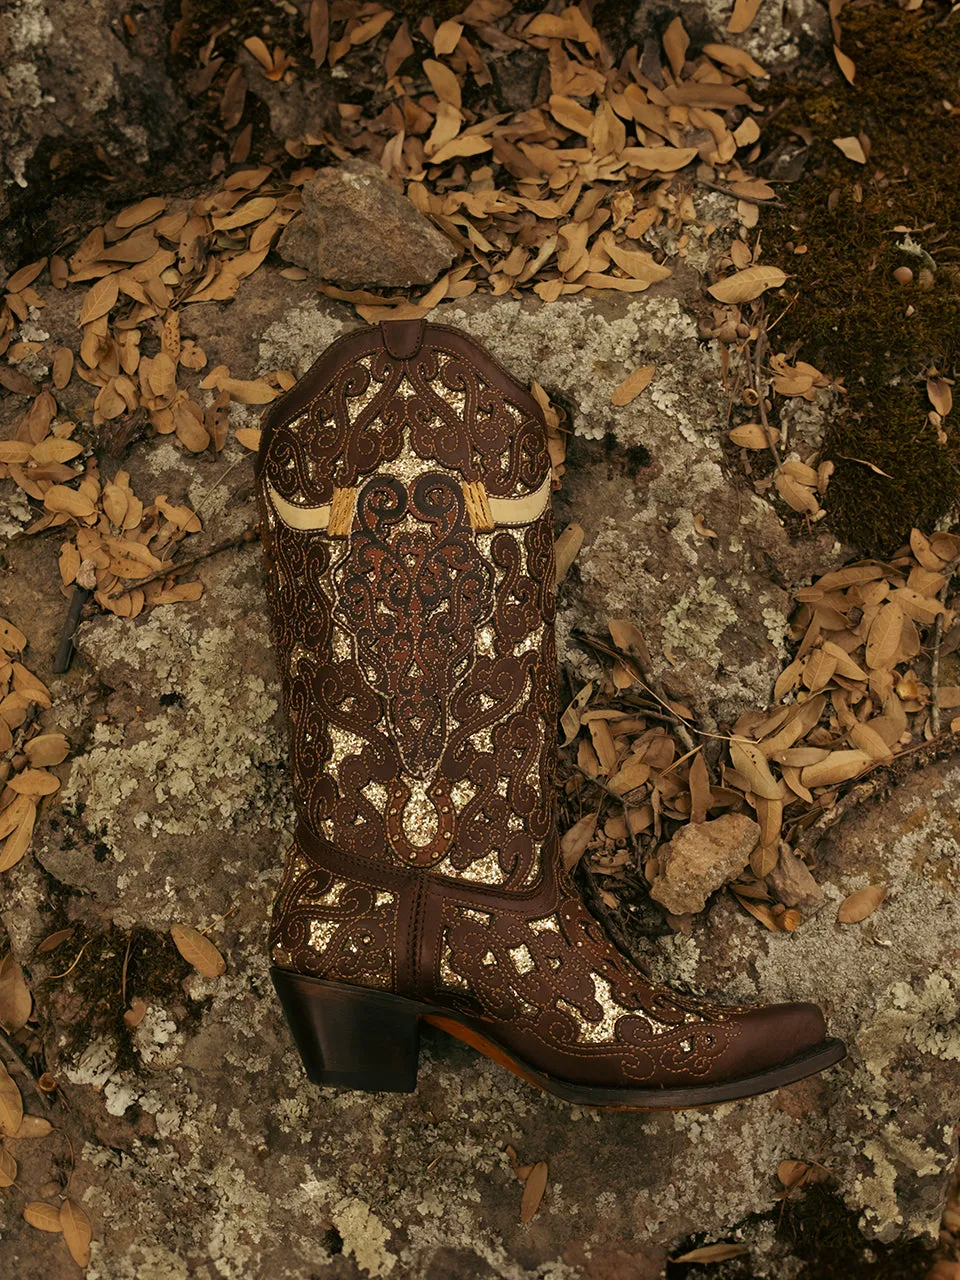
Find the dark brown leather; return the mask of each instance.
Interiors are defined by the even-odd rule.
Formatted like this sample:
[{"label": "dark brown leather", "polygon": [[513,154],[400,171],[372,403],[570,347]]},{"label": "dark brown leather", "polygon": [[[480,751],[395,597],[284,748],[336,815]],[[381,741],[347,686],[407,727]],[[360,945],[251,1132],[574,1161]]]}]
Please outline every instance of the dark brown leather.
[{"label": "dark brown leather", "polygon": [[601,1087],[662,1087],[731,1080],[787,1061],[824,1040],[824,1021],[816,1006],[724,1007],[654,984],[616,948],[580,901],[559,858],[555,795],[556,737],[555,573],[546,434],[538,404],[470,337],[446,326],[404,320],[361,329],[341,337],[265,416],[257,474],[273,631],[280,669],[299,822],[272,914],[269,942],[273,964],[294,972],[407,996],[477,1020],[506,1052],[557,1079]]}]

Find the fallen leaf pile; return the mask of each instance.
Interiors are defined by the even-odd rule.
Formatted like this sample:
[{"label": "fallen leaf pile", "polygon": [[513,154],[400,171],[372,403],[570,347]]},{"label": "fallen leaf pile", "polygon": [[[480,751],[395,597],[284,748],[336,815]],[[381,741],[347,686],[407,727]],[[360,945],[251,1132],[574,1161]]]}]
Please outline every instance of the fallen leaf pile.
[{"label": "fallen leaf pile", "polygon": [[[422,309],[482,286],[497,295],[526,288],[548,301],[589,288],[641,291],[672,274],[646,233],[667,228],[674,253],[684,257],[697,216],[688,187],[674,189],[677,174],[695,164],[700,179],[717,183],[739,200],[742,217],[753,226],[758,202],[775,196],[772,188],[746,171],[761,131],[748,83],[768,74],[743,50],[726,43],[708,43],[696,54],[679,16],[664,31],[662,57],[631,47],[616,65],[597,30],[574,5],[554,13],[516,13],[508,0],[476,0],[455,18],[438,23],[428,14],[412,32],[407,18],[395,22],[393,11],[313,3],[311,17],[316,65],[346,65],[354,49],[380,38],[385,106],[372,118],[360,108],[341,103],[338,137],[324,132],[286,141],[291,154],[307,156],[311,147],[325,145],[338,154],[364,153],[402,183],[409,199],[460,247],[464,260],[418,301]],[[492,88],[497,57],[526,50],[544,57],[543,99],[521,111],[496,110]],[[370,320],[382,314],[379,296],[333,290],[334,296],[351,298]],[[260,50],[261,75],[271,75]]]},{"label": "fallen leaf pile", "polygon": [[[774,191],[745,168],[757,154],[762,109],[750,96],[749,83],[767,72],[733,44],[708,43],[697,53],[679,17],[664,30],[661,53],[632,46],[616,64],[599,33],[575,6],[554,13],[517,13],[507,0],[479,0],[439,26],[429,14],[417,24],[377,5],[314,1],[307,24],[312,63],[342,74],[358,55],[380,80],[376,115],[341,101],[339,128],[285,140],[293,161],[324,152],[324,163],[355,153],[378,162],[460,250],[460,261],[418,300],[320,284],[320,290],[353,303],[365,319],[424,312],[445,297],[461,297],[479,287],[498,294],[530,288],[547,301],[588,288],[640,291],[672,274],[667,256],[685,257],[697,215],[685,176],[720,187],[736,198],[745,233]],[[130,617],[158,603],[194,598],[199,584],[173,584],[175,542],[196,528],[185,507],[154,504],[141,514],[122,471],[101,488],[90,431],[63,416],[57,396],[89,386],[89,421],[115,457],[143,425],[175,438],[187,452],[220,451],[227,441],[229,402],[261,407],[294,383],[288,369],[252,379],[236,376],[223,364],[209,370],[206,353],[188,331],[191,306],[228,301],[267,258],[283,228],[298,214],[302,187],[317,168],[265,164],[229,172],[212,192],[190,202],[149,195],[92,229],[67,257],[56,254],[22,266],[9,278],[0,308],[0,385],[29,401],[11,440],[0,443],[0,471],[45,509],[28,531],[73,523],[60,559],[64,586],[93,584],[99,605]],[[290,86],[302,72],[297,57],[254,36],[246,40],[243,65],[225,59],[213,34],[200,51],[196,93],[214,95],[227,130],[241,125],[251,75]],[[740,304],[785,281],[784,271],[754,262],[756,252],[741,238],[717,269],[736,269],[713,284],[715,333],[736,340]],[[77,289],[78,342],[54,351],[16,332],[44,307],[45,281],[58,290]],[[511,112],[498,111],[494,77],[500,60],[519,52],[541,59],[544,70],[535,106]],[[807,474],[792,476],[789,464],[776,483],[789,503],[809,510]],[[615,404],[628,404],[653,378],[654,368],[643,365],[616,391]],[[550,423],[555,480],[563,473],[563,431]],[[728,28],[737,34],[752,22],[755,8],[737,5]],[[250,150],[247,125],[230,152],[239,165]],[[781,381],[804,381],[807,370],[783,366]],[[255,449],[257,432],[241,427],[237,440]],[[47,363],[50,378],[39,384],[27,371]],[[282,273],[303,279],[304,270],[288,266]]]},{"label": "fallen leaf pile", "polygon": [[60,788],[60,780],[49,768],[64,761],[71,745],[62,733],[42,731],[37,714],[52,705],[49,689],[20,661],[27,644],[25,635],[11,622],[0,619],[0,780],[3,786],[0,799],[0,872],[9,869],[23,857],[30,845],[38,807],[43,797],[54,793]]},{"label": "fallen leaf pile", "polygon": [[[777,679],[771,707],[744,713],[725,735],[701,733],[689,708],[658,695],[649,675],[650,657],[640,630],[627,620],[610,620],[610,642],[592,640],[593,647],[613,660],[601,681],[586,684],[562,714],[566,753],[578,772],[567,781],[568,811],[581,814],[568,827],[561,844],[568,867],[587,854],[591,873],[602,879],[607,906],[641,874],[649,886],[663,870],[659,852],[682,823],[703,823],[728,810],[752,813],[760,832],[748,869],[728,886],[743,906],[767,928],[791,932],[801,923],[804,900],[795,869],[806,829],[836,803],[841,790],[936,736],[942,715],[953,733],[960,731],[960,685],[944,682],[943,674],[960,645],[960,623],[950,602],[953,573],[960,561],[960,536],[914,530],[909,545],[888,562],[865,560],[828,573],[796,592],[789,634],[796,646],[795,656]],[[853,893],[839,908],[840,923],[857,923],[874,912],[886,896],[885,885],[869,885]],[[804,863],[802,882],[814,884]]]}]

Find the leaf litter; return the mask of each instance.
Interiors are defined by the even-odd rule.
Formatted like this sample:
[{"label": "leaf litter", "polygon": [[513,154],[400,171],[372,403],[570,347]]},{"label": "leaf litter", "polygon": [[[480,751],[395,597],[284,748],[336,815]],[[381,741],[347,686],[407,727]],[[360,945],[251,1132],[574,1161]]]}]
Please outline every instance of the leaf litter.
[{"label": "leaf litter", "polygon": [[[314,147],[373,157],[461,250],[461,261],[418,300],[319,286],[371,320],[393,313],[424,313],[441,300],[483,289],[498,295],[532,290],[546,303],[588,288],[640,292],[669,277],[673,269],[648,233],[664,226],[677,233],[680,259],[696,214],[689,192],[692,180],[709,182],[737,197],[743,232],[715,266],[704,330],[750,361],[765,337],[764,296],[785,286],[790,273],[761,263],[747,233],[776,190],[749,172],[765,109],[750,93],[766,70],[734,45],[707,44],[697,53],[679,17],[663,32],[663,60],[653,75],[634,47],[615,66],[597,31],[577,8],[531,15],[502,0],[476,0],[455,20],[411,19],[384,8],[312,2],[306,29],[314,65],[335,67],[361,49],[377,49],[393,97],[377,116],[346,110],[342,140],[323,134],[286,140],[287,154],[304,161]],[[174,209],[159,195],[140,200],[90,232],[71,254],[29,263],[11,276],[0,311],[0,383],[30,401],[11,440],[0,442],[0,470],[38,506],[29,534],[61,529],[60,582],[92,591],[99,606],[122,616],[200,596],[202,583],[177,583],[177,554],[185,538],[202,531],[198,514],[160,494],[145,506],[122,469],[105,478],[77,423],[63,418],[55,393],[79,381],[90,387],[90,423],[107,430],[138,415],[188,453],[219,452],[227,445],[229,403],[265,405],[294,383],[289,369],[244,379],[222,365],[205,373],[206,353],[180,330],[192,306],[228,301],[267,258],[280,232],[299,213],[301,188],[316,171],[308,164],[285,175],[276,166],[238,168],[212,192]],[[659,871],[658,851],[674,829],[731,809],[754,812],[763,836],[748,873],[729,887],[765,927],[793,932],[802,915],[770,886],[777,863],[849,785],[932,737],[937,708],[960,707],[960,687],[936,685],[926,655],[935,632],[944,658],[960,644],[949,588],[960,548],[949,534],[913,538],[887,562],[860,562],[798,591],[791,631],[797,654],[778,679],[772,706],[742,715],[724,739],[702,734],[689,710],[660,697],[649,683],[643,635],[633,622],[611,619],[610,667],[601,681],[584,687],[563,714],[569,752],[577,751],[577,775],[567,782],[568,805],[579,808],[595,783],[596,804],[564,833],[566,860],[588,859],[613,907],[630,873],[650,879]],[[70,747],[63,735],[38,732],[35,709],[50,706],[49,692],[16,661],[16,628],[4,623],[6,697],[0,703],[0,737],[10,737],[0,814],[5,869],[28,850],[37,804],[60,784],[50,772]],[[784,434],[767,420],[776,396],[815,399],[820,388],[843,385],[784,351],[748,377],[759,419],[729,429],[749,473],[751,451],[773,454],[774,473],[757,481],[804,519],[819,519],[832,465],[817,457],[783,456]],[[52,389],[38,386],[15,366],[39,344],[14,343],[16,325],[44,303],[34,287],[46,271],[55,289],[85,287],[77,305],[78,346],[52,352]],[[548,63],[549,95],[528,111],[492,112],[479,106],[492,80],[488,57],[503,43],[540,52]],[[215,36],[200,54],[201,74],[227,129],[237,129],[235,161],[250,144],[247,71],[214,54]],[[80,1207],[65,1199],[60,1206],[33,1201],[23,1215],[41,1230],[62,1231],[75,1261],[86,1266],[91,1230]],[[243,43],[266,81],[296,77],[298,57],[254,34]],[[223,956],[197,929],[173,926],[174,944],[201,973],[221,974]],[[0,1021],[8,1027],[23,1015],[24,996],[10,955],[0,967]],[[8,1134],[42,1118],[16,1116],[20,1092],[5,1071],[0,1079],[0,1124]],[[844,900],[838,919],[856,924],[881,906],[886,887],[869,886]],[[555,485],[564,473],[563,412],[534,385],[549,420]],[[951,381],[935,371],[926,381],[932,419],[939,430],[952,408]],[[546,1163],[524,1167],[523,1222],[535,1215],[546,1185]],[[657,369],[647,365],[632,371],[613,395],[614,406],[628,404],[651,384]],[[863,132],[833,140],[849,161],[866,164],[871,141]],[[751,26],[760,0],[736,0],[727,29],[735,35]],[[560,538],[558,578],[575,558],[584,533],[574,524]],[[857,76],[835,21],[837,67],[851,84]],[[696,1249],[687,1261],[721,1260],[739,1245]],[[255,450],[259,433],[241,427],[237,443]],[[126,1018],[134,1026],[147,1006],[135,996]],[[68,928],[46,940],[51,950],[72,935]]]}]

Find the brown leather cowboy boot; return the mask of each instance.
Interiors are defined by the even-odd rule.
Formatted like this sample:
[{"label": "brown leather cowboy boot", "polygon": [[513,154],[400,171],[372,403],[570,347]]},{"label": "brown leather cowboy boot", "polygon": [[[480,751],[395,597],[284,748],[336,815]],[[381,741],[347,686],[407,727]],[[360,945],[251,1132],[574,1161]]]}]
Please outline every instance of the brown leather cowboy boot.
[{"label": "brown leather cowboy boot", "polygon": [[555,803],[556,720],[555,583],[549,464],[543,418],[534,400],[478,345],[455,328],[396,320],[340,337],[266,414],[257,471],[272,620],[288,723],[299,823],[273,910],[269,940],[273,979],[311,1081],[368,1090],[411,1091],[416,1085],[420,1021],[438,1026],[563,1099],[589,1105],[674,1109],[741,1098],[797,1080],[837,1062],[845,1052],[813,1004],[723,1007],[656,985],[616,948],[580,900],[559,859]]}]

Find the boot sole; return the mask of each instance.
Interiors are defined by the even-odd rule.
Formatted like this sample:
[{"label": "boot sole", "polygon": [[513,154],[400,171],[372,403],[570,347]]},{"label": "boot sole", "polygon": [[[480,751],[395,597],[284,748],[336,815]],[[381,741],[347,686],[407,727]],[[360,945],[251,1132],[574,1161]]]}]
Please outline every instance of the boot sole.
[{"label": "boot sole", "polygon": [[466,1043],[527,1082],[570,1103],[601,1109],[651,1111],[696,1108],[734,1101],[768,1092],[816,1074],[842,1060],[847,1054],[842,1040],[828,1039],[790,1061],[735,1080],[676,1088],[624,1089],[576,1085],[541,1072],[516,1059],[487,1036],[476,1021],[439,1012],[435,1006],[372,989],[331,982],[272,966],[269,971],[310,1082],[368,1092],[414,1092],[417,1084],[420,1022],[425,1022]]}]

